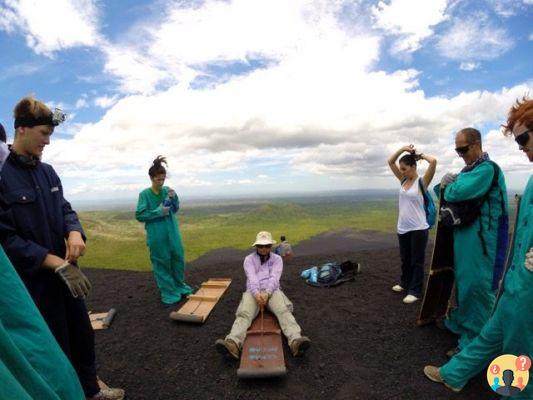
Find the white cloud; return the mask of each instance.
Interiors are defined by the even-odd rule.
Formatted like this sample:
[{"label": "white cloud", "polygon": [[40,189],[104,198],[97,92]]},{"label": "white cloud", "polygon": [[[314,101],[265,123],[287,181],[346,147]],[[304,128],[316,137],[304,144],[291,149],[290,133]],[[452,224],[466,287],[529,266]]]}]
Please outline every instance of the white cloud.
[{"label": "white cloud", "polygon": [[208,0],[200,6],[185,7],[179,2],[170,4],[162,21],[156,21],[136,27],[134,37],[124,38],[122,42],[105,48],[107,56],[106,71],[121,79],[121,89],[126,93],[154,93],[161,84],[167,87],[180,83],[185,87],[204,71],[207,64],[224,65],[233,62],[247,62],[254,59],[268,60],[274,63],[299,55],[308,62],[316,62],[319,58],[328,56],[330,44],[344,51],[364,50],[370,53],[361,57],[353,56],[352,64],[358,58],[365,68],[377,58],[376,37],[354,37],[341,27],[337,17],[345,1],[309,0],[272,0],[267,2],[260,0],[248,0],[220,1]]},{"label": "white cloud", "polygon": [[496,58],[508,51],[514,46],[514,42],[507,31],[494,25],[486,15],[482,13],[478,13],[475,15],[464,18],[458,18],[454,20],[451,26],[439,39],[437,44],[437,48],[442,55],[450,59],[463,61],[488,60]]},{"label": "white cloud", "polygon": [[528,40],[533,41],[533,32],[529,34],[528,39]]},{"label": "white cloud", "polygon": [[392,47],[393,54],[400,54],[405,52],[410,53],[419,49],[423,40],[429,37],[434,33],[432,28],[447,19],[446,10],[448,0],[442,0],[430,1],[424,0],[390,0],[389,2],[381,1],[375,6],[372,7],[372,13],[376,20],[377,26],[381,28],[389,34],[397,37]]},{"label": "white cloud", "polygon": [[90,105],[89,104],[86,98],[86,97],[82,97],[78,99],[77,100],[75,104],[75,108],[77,109],[86,108]]},{"label": "white cloud", "polygon": [[[306,176],[322,175],[344,179],[369,179],[368,185],[390,176],[385,160],[399,145],[415,142],[422,150],[439,156],[439,171],[461,166],[453,150],[453,132],[465,126],[501,123],[514,100],[533,88],[531,82],[493,92],[475,91],[451,97],[440,96],[428,97],[419,87],[417,70],[380,71],[376,67],[382,42],[379,36],[349,29],[345,20],[341,24],[337,18],[344,2],[322,0],[314,2],[273,0],[267,3],[257,0],[236,0],[232,2],[205,1],[193,11],[172,5],[162,19],[137,32],[140,43],[122,37],[120,43],[104,46],[107,55],[106,70],[121,80],[122,98],[104,96],[92,102],[108,109],[99,121],[76,128],[71,140],[54,140],[44,156],[70,181],[79,181],[79,177],[88,176],[94,184],[84,186],[78,193],[86,195],[117,184],[123,196],[148,185],[146,171],[157,154],[168,156],[171,180],[183,188],[207,188],[264,187],[265,180],[255,179],[257,172],[274,177],[281,168]],[[207,88],[196,89],[188,84],[209,66],[250,59],[270,60],[264,67],[239,75],[231,75]],[[250,169],[254,171],[254,179],[244,173]],[[476,63],[465,57],[460,61]],[[289,183],[291,189],[298,185]]]},{"label": "white cloud", "polygon": [[479,69],[481,66],[481,64],[476,62],[461,62],[459,69],[465,71],[473,71]]},{"label": "white cloud", "polygon": [[76,46],[93,46],[99,41],[98,26],[98,14],[95,0],[62,0],[48,1],[26,0],[5,0],[4,5],[0,7],[0,29],[12,33],[20,31],[26,36],[27,45],[39,54],[52,55],[55,51]]},{"label": "white cloud", "polygon": [[101,96],[94,99],[94,105],[95,105],[101,108],[108,108],[112,106],[118,101],[119,97],[118,95],[113,95],[115,96]]}]

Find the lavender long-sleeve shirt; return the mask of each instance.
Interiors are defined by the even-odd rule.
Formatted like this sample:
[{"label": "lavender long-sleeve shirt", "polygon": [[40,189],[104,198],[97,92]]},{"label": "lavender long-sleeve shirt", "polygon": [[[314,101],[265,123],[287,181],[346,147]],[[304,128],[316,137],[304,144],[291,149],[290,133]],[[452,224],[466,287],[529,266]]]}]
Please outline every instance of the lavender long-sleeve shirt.
[{"label": "lavender long-sleeve shirt", "polygon": [[270,257],[264,264],[261,264],[260,256],[255,252],[246,257],[243,264],[247,279],[246,287],[248,292],[251,292],[254,296],[262,290],[272,293],[276,290],[280,289],[280,280],[283,269],[283,262],[280,256],[271,252]]}]

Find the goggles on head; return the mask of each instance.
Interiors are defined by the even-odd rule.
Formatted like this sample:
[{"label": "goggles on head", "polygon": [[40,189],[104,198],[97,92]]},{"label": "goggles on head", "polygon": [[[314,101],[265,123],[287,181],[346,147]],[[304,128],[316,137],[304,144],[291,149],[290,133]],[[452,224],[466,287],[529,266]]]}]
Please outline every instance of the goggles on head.
[{"label": "goggles on head", "polygon": [[62,123],[66,120],[66,115],[61,109],[55,108],[49,115],[37,118],[29,117],[20,117],[15,119],[14,124],[14,128],[23,127],[32,127],[40,125],[45,125],[56,126]]}]

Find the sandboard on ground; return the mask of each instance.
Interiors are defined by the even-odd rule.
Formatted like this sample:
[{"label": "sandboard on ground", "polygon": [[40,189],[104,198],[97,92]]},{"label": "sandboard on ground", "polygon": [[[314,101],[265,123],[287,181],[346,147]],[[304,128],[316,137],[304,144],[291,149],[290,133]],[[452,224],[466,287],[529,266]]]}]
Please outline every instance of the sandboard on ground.
[{"label": "sandboard on ground", "polygon": [[108,312],[104,313],[95,313],[89,312],[89,316],[93,330],[97,330],[106,329],[110,326],[116,314],[116,309],[112,308]]},{"label": "sandboard on ground", "polygon": [[227,278],[210,278],[209,280],[201,284],[200,288],[194,295],[189,295],[186,303],[178,310],[170,313],[170,318],[177,321],[199,323],[203,323],[207,318],[223,294],[231,283],[231,279]]},{"label": "sandboard on ground", "polygon": [[271,313],[265,310],[262,319],[260,313],[249,328],[244,342],[240,360],[240,366],[237,372],[237,376],[242,379],[253,378],[268,378],[285,376],[287,371],[285,364],[280,326],[275,316]]},{"label": "sandboard on ground", "polygon": [[[454,271],[453,228],[447,227],[439,221],[436,227],[436,233],[428,277],[425,291],[417,323],[420,326],[426,325],[439,319],[445,316],[448,312],[450,304],[450,300],[454,285]],[[440,204],[438,209],[440,210]]]}]

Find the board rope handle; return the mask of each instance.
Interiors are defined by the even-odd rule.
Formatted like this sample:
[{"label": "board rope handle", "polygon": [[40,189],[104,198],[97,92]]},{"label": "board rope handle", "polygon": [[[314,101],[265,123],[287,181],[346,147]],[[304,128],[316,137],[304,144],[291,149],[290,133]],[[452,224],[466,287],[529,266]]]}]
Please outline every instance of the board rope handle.
[{"label": "board rope handle", "polygon": [[[260,355],[261,359],[264,352],[263,340],[264,328],[264,307],[262,304],[260,307],[260,328],[261,332],[260,339],[260,345],[261,353],[260,351],[261,357]],[[262,367],[262,363],[260,366]]]}]

